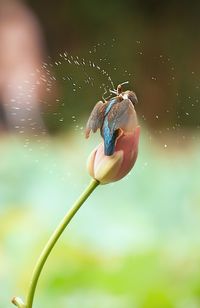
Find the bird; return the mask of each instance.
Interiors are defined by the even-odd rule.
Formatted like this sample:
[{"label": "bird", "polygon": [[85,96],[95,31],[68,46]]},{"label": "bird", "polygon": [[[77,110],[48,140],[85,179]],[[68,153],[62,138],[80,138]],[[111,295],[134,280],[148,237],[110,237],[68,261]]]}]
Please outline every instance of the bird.
[{"label": "bird", "polygon": [[103,100],[97,102],[92,111],[88,120],[85,131],[85,137],[89,138],[91,130],[94,134],[99,128],[102,137],[104,141],[104,154],[107,156],[112,156],[115,150],[115,144],[118,137],[123,133],[133,131],[137,125],[137,116],[135,110],[135,106],[138,102],[135,92],[128,90],[123,92],[123,85],[129,82],[125,82],[118,85],[116,90],[110,90],[110,93],[116,95],[108,100],[103,101]]}]

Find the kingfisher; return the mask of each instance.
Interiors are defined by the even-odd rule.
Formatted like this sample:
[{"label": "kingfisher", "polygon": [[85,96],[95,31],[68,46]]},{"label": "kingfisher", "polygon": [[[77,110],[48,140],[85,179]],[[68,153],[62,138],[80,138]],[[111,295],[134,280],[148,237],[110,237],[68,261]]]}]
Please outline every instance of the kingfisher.
[{"label": "kingfisher", "polygon": [[104,141],[104,154],[107,156],[112,156],[115,150],[115,144],[117,139],[120,134],[133,131],[137,125],[137,116],[135,110],[135,106],[138,102],[136,94],[132,91],[128,90],[123,92],[123,85],[129,82],[125,82],[118,85],[116,90],[110,90],[110,93],[116,95],[107,100],[102,100],[97,102],[92,111],[88,120],[86,127],[85,134],[86,138],[88,138],[90,134],[91,130],[95,133],[99,128],[102,137]]}]

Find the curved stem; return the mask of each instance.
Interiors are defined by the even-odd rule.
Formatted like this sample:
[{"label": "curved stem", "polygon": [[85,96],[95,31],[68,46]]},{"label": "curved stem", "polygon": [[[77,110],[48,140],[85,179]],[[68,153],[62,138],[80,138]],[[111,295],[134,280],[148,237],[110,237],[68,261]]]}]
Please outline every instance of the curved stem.
[{"label": "curved stem", "polygon": [[50,253],[55,245],[57,241],[68,224],[79,209],[81,206],[99,184],[99,182],[93,179],[85,190],[71,208],[62,220],[49,239],[40,255],[33,271],[31,282],[28,290],[27,301],[25,305],[22,301],[20,302],[19,303],[19,298],[15,298],[15,300],[18,299],[18,301],[13,301],[14,304],[20,308],[32,308],[34,296],[37,284],[39,278],[44,265]]}]

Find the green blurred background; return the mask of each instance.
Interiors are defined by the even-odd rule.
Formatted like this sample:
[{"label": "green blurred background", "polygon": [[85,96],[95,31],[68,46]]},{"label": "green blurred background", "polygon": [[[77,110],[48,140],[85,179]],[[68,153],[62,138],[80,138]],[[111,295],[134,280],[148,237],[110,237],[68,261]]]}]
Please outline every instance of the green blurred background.
[{"label": "green blurred background", "polygon": [[[199,29],[200,1],[130,1],[63,1],[51,2],[34,0],[25,2],[41,24],[46,51],[44,59],[51,71],[50,77],[55,76],[51,95],[41,98],[43,117],[50,134],[46,136],[29,136],[2,132],[0,142],[0,211],[1,215],[0,232],[0,308],[12,307],[10,300],[14,295],[25,296],[34,264],[45,242],[60,220],[90,180],[85,167],[86,160],[90,152],[98,143],[100,138],[94,135],[88,140],[84,139],[84,126],[92,107],[111,86],[108,74],[116,85],[127,80],[131,81],[128,87],[136,91],[139,101],[137,112],[142,127],[138,160],[132,172],[119,182],[98,188],[75,217],[50,256],[38,285],[34,307],[89,308],[200,308],[200,206],[199,173],[200,167],[199,150],[200,107],[199,103],[200,69],[199,54],[200,48]],[[85,60],[86,65],[69,64],[70,56]],[[92,68],[89,61],[96,64]],[[64,51],[68,54],[65,61]],[[108,75],[102,73],[104,69]]]}]

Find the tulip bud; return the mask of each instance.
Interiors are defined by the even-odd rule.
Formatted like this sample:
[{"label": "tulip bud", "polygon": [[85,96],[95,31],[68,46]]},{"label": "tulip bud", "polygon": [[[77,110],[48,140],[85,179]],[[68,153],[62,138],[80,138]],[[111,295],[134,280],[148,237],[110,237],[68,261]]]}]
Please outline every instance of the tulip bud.
[{"label": "tulip bud", "polygon": [[105,184],[117,181],[124,177],[131,170],[134,165],[137,158],[140,129],[138,125],[133,132],[124,132],[117,138],[113,155],[107,157],[104,153],[104,143],[99,144],[95,150],[93,150],[88,159],[87,167],[90,175],[95,179],[101,183],[99,184]]}]

